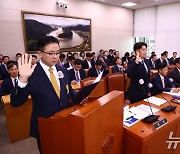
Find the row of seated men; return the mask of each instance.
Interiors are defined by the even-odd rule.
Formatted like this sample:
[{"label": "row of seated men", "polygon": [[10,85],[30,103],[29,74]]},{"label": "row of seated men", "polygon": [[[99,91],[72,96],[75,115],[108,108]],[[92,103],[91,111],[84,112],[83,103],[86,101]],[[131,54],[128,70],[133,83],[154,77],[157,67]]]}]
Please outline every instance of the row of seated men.
[{"label": "row of seated men", "polygon": [[[168,69],[167,65],[163,63],[158,65],[158,71],[159,73],[157,75],[153,76],[152,80],[153,88],[155,88],[154,92],[152,93],[156,94],[160,93],[163,91],[168,91],[175,90],[172,88],[179,87],[180,87],[180,58],[176,58],[175,63],[175,67],[170,73],[168,77],[167,75]],[[97,77],[103,70],[103,76],[105,76],[109,73],[107,69],[103,66],[103,62],[98,57],[98,60],[96,60],[95,65],[89,69],[87,74],[87,76],[85,71],[82,67],[83,63],[83,61],[79,59],[75,59],[73,63],[72,68],[69,69],[69,78],[71,83],[74,84],[79,84],[81,79],[82,80],[88,77]],[[7,78],[3,80],[0,91],[0,95],[2,96],[3,95],[10,94],[14,87],[18,85],[17,83],[18,81],[18,66],[16,62],[14,61],[8,61],[7,64],[7,70],[8,76]],[[117,69],[119,61],[121,62],[120,58],[116,58],[116,63],[117,63],[113,68],[113,72],[120,72],[122,73],[126,71],[122,66],[123,70]]]}]

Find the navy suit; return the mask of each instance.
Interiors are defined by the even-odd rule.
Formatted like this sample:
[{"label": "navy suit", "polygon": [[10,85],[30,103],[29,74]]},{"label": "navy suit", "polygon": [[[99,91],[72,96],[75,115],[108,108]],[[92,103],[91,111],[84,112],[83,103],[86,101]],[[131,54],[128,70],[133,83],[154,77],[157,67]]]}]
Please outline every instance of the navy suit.
[{"label": "navy suit", "polygon": [[164,77],[164,81],[165,85],[164,89],[163,86],[161,78],[159,74],[155,74],[157,75],[153,76],[152,81],[153,87],[152,91],[153,90],[152,94],[153,92],[153,96],[154,95],[162,93],[163,91],[168,92],[169,92],[172,90],[170,89],[176,86],[171,82],[169,80],[167,76]]},{"label": "navy suit", "polygon": [[[57,71],[62,71],[64,75],[64,79],[59,79],[60,81],[60,90],[61,88],[60,100],[56,93],[48,77],[40,64],[38,63],[32,75],[29,77],[27,86],[24,88],[20,88],[19,86],[17,94],[15,96],[15,93],[11,95],[11,102],[12,106],[17,107],[23,104],[27,101],[29,95],[31,95],[32,99],[33,106],[31,118],[30,131],[30,135],[34,137],[39,138],[38,125],[38,117],[49,117],[62,110],[70,106],[69,99],[67,94],[67,90],[65,84],[69,83],[69,77],[67,69],[59,65],[56,66]],[[76,94],[69,84],[70,94],[72,99],[74,98]]]},{"label": "navy suit", "polygon": [[169,60],[169,63],[175,65],[175,60],[172,56]]},{"label": "navy suit", "polygon": [[8,95],[14,92],[15,89],[14,88],[12,81],[12,80],[10,77],[8,78],[4,80],[3,80],[0,90],[0,96],[7,95]]},{"label": "navy suit", "polygon": [[[74,68],[73,68],[69,70],[69,74],[70,82],[74,80],[76,80],[76,78]],[[85,70],[81,69],[80,68],[79,72],[81,80],[85,79],[86,77],[86,75]]]},{"label": "navy suit", "polygon": [[[89,69],[89,66],[87,60],[85,60],[82,62],[82,67],[83,69]],[[93,64],[91,63],[92,66],[93,68]],[[90,62],[92,62],[90,61]]]},{"label": "navy suit", "polygon": [[151,60],[149,60],[151,70],[152,69],[156,69],[157,68],[155,60],[154,62],[154,66]]},{"label": "navy suit", "polygon": [[180,87],[180,72],[179,71],[176,67],[170,72],[169,77],[170,78],[172,78],[174,82],[172,83],[174,83],[176,87]]},{"label": "navy suit", "polygon": [[[93,67],[89,69],[88,73],[88,77],[97,77],[98,75],[97,71],[95,67]],[[107,75],[107,71],[105,70],[104,69],[103,76]],[[103,71],[103,68],[100,70]]]},{"label": "navy suit", "polygon": [[118,66],[116,65],[115,64],[112,70],[112,73],[119,72],[124,73],[122,72],[126,72],[121,70],[120,70]]},{"label": "navy suit", "polygon": [[160,63],[162,63],[166,65],[167,65],[167,63],[165,59],[164,58],[163,62],[161,62],[160,58],[155,61],[156,69]]},{"label": "navy suit", "polygon": [[112,65],[113,62],[114,60],[114,55],[110,55],[110,53],[107,57]]},{"label": "navy suit", "polygon": [[65,68],[69,68],[70,66],[69,62],[68,62],[63,65]]},{"label": "navy suit", "polygon": [[[146,70],[144,66],[145,65],[140,62],[138,65],[135,61],[135,59],[129,61],[127,71],[127,75],[130,79],[130,85],[128,91],[128,98],[129,98],[131,103],[134,103],[139,101],[142,100],[147,97],[146,94],[151,91],[149,90],[148,85],[150,81],[150,67],[149,63],[147,59],[144,59],[144,61],[148,69],[148,72],[146,72]],[[143,87],[139,83],[139,80],[142,79],[144,80],[144,82]],[[146,93],[145,95],[143,88],[144,86],[144,90],[145,88]]]},{"label": "navy suit", "polygon": [[0,80],[4,80],[9,77],[9,75],[5,66],[6,65],[1,65],[0,68]]}]

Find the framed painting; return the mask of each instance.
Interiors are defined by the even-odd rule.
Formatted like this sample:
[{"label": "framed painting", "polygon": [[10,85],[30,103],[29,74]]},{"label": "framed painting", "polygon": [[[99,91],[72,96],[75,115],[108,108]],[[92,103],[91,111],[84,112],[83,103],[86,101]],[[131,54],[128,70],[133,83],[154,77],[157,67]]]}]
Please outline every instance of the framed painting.
[{"label": "framed painting", "polygon": [[55,15],[39,13],[32,12],[22,11],[22,23],[23,27],[24,39],[25,49],[27,53],[36,53],[38,49],[37,48],[37,40],[43,37],[48,36],[53,36],[57,38],[60,42],[60,50],[63,51],[90,51],[92,47],[91,40],[91,19],[89,19],[74,17]]}]

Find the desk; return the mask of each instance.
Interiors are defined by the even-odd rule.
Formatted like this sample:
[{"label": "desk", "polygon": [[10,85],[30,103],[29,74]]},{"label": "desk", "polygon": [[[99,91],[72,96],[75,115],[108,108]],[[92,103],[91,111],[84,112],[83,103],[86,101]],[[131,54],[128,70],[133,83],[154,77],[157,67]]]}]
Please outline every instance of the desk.
[{"label": "desk", "polygon": [[[157,130],[153,129],[153,122],[152,124],[148,124],[141,121],[137,123],[130,127],[125,127],[124,125],[123,133],[124,131],[123,138],[123,154],[179,154],[180,152],[180,143],[177,147],[177,149],[173,150],[173,146],[168,151],[167,146],[169,145],[165,142],[169,140],[169,133],[173,131],[173,137],[180,137],[180,105],[172,103],[172,104],[177,106],[177,107],[174,114],[174,112],[167,113],[160,110],[156,114],[160,115],[160,116],[159,120],[165,118],[168,120],[168,123],[159,129]],[[143,101],[141,101],[134,104],[130,105],[130,107],[135,106],[137,106],[141,104],[145,104],[148,105],[148,103]],[[159,108],[159,109],[164,107],[168,105],[168,103],[161,105],[160,107],[155,105],[151,104],[152,107]],[[167,94],[162,94],[167,100],[171,100],[173,97]],[[156,97],[162,97],[160,95]]]},{"label": "desk", "polygon": [[15,142],[29,137],[30,127],[30,121],[32,110],[32,101],[30,97],[29,98],[27,102],[21,106],[16,108],[12,107],[10,101],[10,95],[5,95],[7,96],[2,96],[2,97],[4,104],[5,110],[6,122],[8,127],[8,131],[10,139],[11,142]]}]

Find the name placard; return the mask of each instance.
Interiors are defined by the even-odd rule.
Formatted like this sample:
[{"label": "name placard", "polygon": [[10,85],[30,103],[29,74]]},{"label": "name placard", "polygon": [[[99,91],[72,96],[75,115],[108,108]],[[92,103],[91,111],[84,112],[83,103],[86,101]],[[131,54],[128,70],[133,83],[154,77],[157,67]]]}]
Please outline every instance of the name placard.
[{"label": "name placard", "polygon": [[167,123],[168,123],[167,119],[165,118],[161,120],[160,120],[157,122],[153,124],[153,126],[156,130],[160,128],[166,124]]}]

